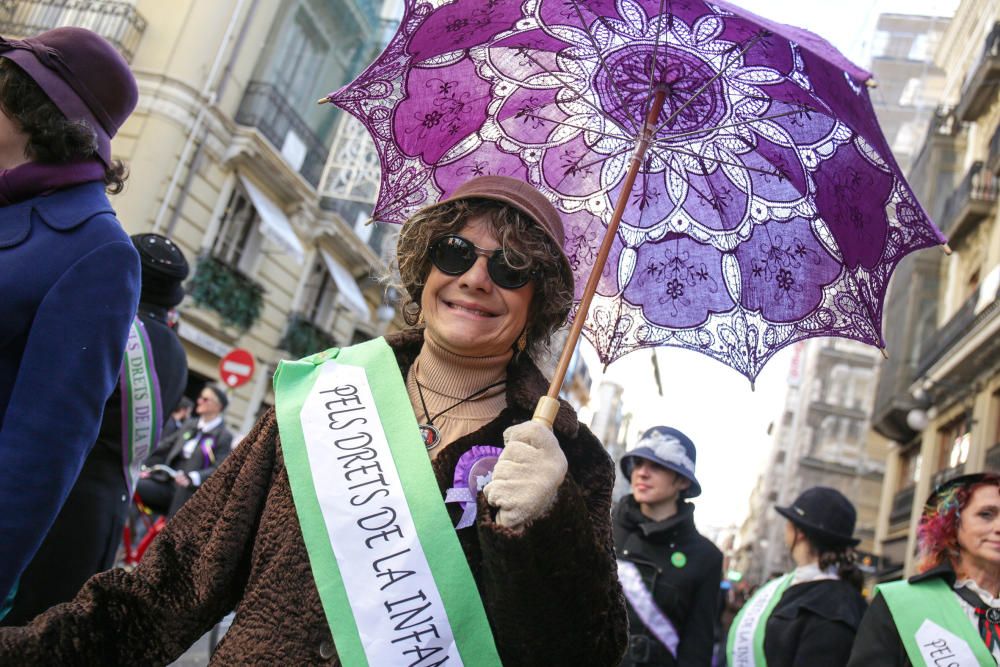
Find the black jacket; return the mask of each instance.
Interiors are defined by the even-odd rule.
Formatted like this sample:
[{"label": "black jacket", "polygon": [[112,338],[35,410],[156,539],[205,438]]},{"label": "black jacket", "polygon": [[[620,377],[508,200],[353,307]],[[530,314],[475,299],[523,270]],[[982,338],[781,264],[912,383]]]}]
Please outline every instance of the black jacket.
[{"label": "black jacket", "polygon": [[[163,463],[177,470],[187,472],[198,472],[201,484],[213,473],[230,453],[232,448],[232,434],[225,425],[224,417],[220,424],[199,436],[198,425],[199,417],[194,416],[189,419],[176,431],[160,443],[156,450],[147,460],[148,465]],[[198,446],[188,459],[183,458],[183,445],[195,437],[200,437],[211,454],[210,458]]]},{"label": "black jacket", "polygon": [[[764,651],[768,667],[844,667],[847,663],[856,632],[866,609],[865,600],[853,586],[841,580],[820,580],[791,586],[784,593],[768,619],[765,630]],[[873,666],[881,663],[869,663]]]},{"label": "black jacket", "polygon": [[[159,385],[162,406],[161,424],[165,424],[170,418],[170,412],[180,399],[187,384],[188,372],[187,357],[179,338],[167,323],[167,309],[140,302],[138,315],[145,327],[152,349],[154,365]],[[121,387],[119,382],[106,404],[94,455],[110,457],[121,462]]]},{"label": "black jacket", "polygon": [[[676,515],[663,521],[653,521],[642,514],[636,501],[630,494],[620,501],[612,517],[617,558],[630,561],[636,565],[659,607],[677,629],[680,641],[676,661],[656,639],[650,636],[630,605],[628,609],[630,628],[630,647],[622,666],[651,665],[694,667],[707,666],[711,664],[723,560],[721,550],[696,530],[693,519],[694,505],[681,501]],[[684,555],[681,568],[674,565],[670,557],[678,552]]]},{"label": "black jacket", "polygon": [[[886,602],[881,595],[877,595],[863,619],[858,631],[848,667],[866,667],[870,665],[876,665],[888,667],[910,667],[911,663],[907,655]],[[937,577],[945,580],[949,586],[953,586],[956,576],[950,565],[944,564],[908,579],[908,583],[915,584]]]}]

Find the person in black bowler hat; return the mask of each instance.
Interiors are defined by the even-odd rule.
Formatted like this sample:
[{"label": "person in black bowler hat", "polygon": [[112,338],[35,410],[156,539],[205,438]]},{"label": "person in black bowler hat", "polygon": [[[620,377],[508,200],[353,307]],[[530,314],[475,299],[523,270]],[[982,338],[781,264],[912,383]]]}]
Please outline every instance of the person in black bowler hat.
[{"label": "person in black bowler hat", "polygon": [[747,602],[731,626],[727,651],[729,665],[737,667],[743,665],[841,667],[847,664],[856,632],[867,605],[861,594],[862,576],[855,564],[853,547],[860,542],[853,537],[857,512],[849,500],[838,491],[827,487],[814,487],[803,491],[790,506],[774,508],[786,520],[785,543],[796,566],[794,570],[765,584]]},{"label": "person in black bowler hat", "polygon": [[620,501],[613,514],[614,534],[619,576],[628,605],[629,623],[629,646],[622,665],[628,667],[643,665],[698,667],[711,665],[723,558],[719,549],[697,531],[694,522],[694,506],[686,500],[700,495],[702,489],[695,476],[696,449],[690,438],[676,428],[657,426],[646,431],[635,447],[627,452],[620,461],[622,472],[630,479],[632,493]]},{"label": "person in black bowler hat", "polygon": [[[121,378],[106,403],[97,440],[85,461],[81,472],[52,528],[22,577],[12,610],[2,623],[6,625],[22,625],[50,607],[73,598],[90,576],[113,566],[135,484],[123,463],[138,443],[131,439],[131,420],[145,415],[130,414],[128,408],[123,422],[123,409],[132,399],[130,387],[158,398],[162,406],[158,419],[161,424],[169,419],[169,407],[177,403],[186,385],[188,372],[186,355],[176,334],[168,324],[168,314],[184,297],[182,282],[189,274],[189,266],[183,253],[171,240],[156,234],[138,234],[130,238],[141,260],[141,286],[135,335],[149,344],[146,351],[152,363],[146,382],[123,383]],[[149,452],[157,443],[149,441]]]}]

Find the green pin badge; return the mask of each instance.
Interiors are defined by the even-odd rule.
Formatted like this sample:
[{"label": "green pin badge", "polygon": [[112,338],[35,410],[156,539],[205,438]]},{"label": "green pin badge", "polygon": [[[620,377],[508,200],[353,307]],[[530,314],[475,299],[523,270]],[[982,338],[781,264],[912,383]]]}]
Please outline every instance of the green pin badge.
[{"label": "green pin badge", "polygon": [[675,551],[671,556],[670,560],[672,564],[677,568],[682,568],[686,565],[687,561],[686,555],[679,551]]}]

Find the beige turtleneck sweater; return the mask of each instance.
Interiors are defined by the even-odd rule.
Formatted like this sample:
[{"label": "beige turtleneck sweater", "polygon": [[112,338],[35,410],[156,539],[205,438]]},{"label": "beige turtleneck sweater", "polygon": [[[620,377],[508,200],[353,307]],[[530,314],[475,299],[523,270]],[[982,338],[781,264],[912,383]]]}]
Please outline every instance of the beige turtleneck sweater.
[{"label": "beige turtleneck sweater", "polygon": [[508,364],[514,351],[491,357],[464,357],[448,351],[425,336],[423,345],[406,378],[406,386],[418,423],[426,425],[429,421],[421,401],[421,392],[417,385],[419,379],[426,408],[441,436],[439,443],[429,453],[432,459],[446,445],[476,430],[493,420],[506,406],[505,384],[500,385],[456,406],[459,402],[478,391],[505,378]]}]

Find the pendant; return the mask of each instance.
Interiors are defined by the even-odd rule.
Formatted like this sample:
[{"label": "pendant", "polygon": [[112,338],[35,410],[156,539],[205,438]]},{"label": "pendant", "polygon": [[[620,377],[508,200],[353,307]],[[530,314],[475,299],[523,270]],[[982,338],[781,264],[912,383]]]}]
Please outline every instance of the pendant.
[{"label": "pendant", "polygon": [[995,624],[1000,623],[1000,608],[995,608],[991,607],[986,610],[986,617],[990,622]]},{"label": "pendant", "polygon": [[432,449],[440,442],[440,432],[436,427],[430,424],[420,424],[419,429],[427,451]]}]

